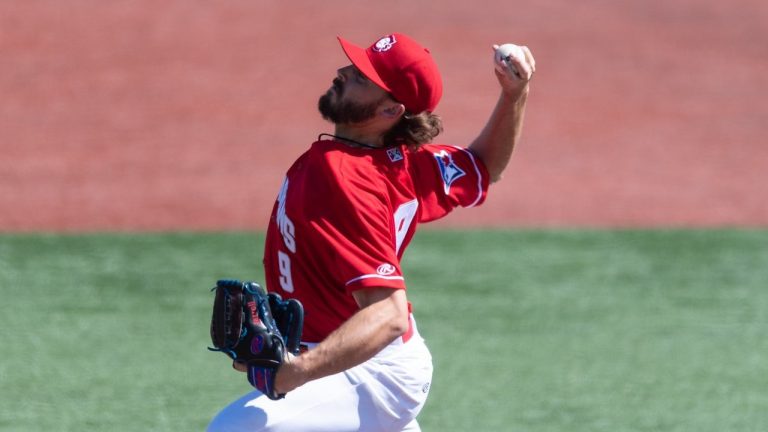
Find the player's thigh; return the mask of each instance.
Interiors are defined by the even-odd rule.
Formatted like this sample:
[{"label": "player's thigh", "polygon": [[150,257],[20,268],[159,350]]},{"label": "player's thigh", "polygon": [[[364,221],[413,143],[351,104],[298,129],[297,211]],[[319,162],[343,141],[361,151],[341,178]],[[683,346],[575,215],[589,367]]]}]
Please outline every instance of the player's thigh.
[{"label": "player's thigh", "polygon": [[256,391],[249,393],[224,408],[210,423],[207,430],[211,432],[225,431],[229,432],[244,431],[253,432],[296,431],[339,432],[361,430],[361,420],[360,416],[358,386],[351,383],[344,374],[337,374],[309,382],[291,392],[283,400],[273,401]]}]

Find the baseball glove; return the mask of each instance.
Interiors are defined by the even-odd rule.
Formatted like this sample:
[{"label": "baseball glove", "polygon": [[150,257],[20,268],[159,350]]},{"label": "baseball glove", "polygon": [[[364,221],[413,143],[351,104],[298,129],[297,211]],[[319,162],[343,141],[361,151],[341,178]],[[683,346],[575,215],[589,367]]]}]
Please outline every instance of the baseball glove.
[{"label": "baseball glove", "polygon": [[213,290],[215,294],[210,332],[214,347],[208,350],[223,352],[234,361],[244,363],[247,367],[247,375],[249,383],[272,400],[282,399],[286,394],[277,394],[274,389],[275,375],[283,363],[287,352],[298,356],[303,322],[303,306],[295,299],[283,300],[278,294],[268,293],[256,282],[242,282],[238,280],[219,280]]}]

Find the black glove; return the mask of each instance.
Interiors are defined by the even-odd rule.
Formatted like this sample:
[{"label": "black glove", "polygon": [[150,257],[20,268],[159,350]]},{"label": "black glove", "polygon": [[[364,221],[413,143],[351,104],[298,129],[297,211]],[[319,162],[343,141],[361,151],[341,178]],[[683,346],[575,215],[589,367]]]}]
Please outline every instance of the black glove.
[{"label": "black glove", "polygon": [[[287,352],[298,353],[303,321],[303,308],[298,301],[291,299],[283,301],[277,294],[268,295],[260,285],[254,282],[242,282],[238,280],[219,280],[214,288],[215,294],[210,332],[214,347],[209,350],[223,352],[235,361],[243,363],[247,366],[248,381],[257,389],[273,400],[282,399],[286,394],[277,394],[274,389],[274,381],[277,372],[284,361]],[[274,317],[271,305],[276,308]],[[283,327],[281,332],[277,322]]]}]

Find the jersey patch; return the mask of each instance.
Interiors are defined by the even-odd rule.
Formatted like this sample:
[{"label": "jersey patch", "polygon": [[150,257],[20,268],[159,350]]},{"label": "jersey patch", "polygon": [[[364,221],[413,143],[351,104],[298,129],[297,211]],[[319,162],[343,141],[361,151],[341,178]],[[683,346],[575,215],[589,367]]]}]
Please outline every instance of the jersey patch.
[{"label": "jersey patch", "polygon": [[451,154],[444,150],[438,153],[433,153],[438,165],[443,182],[444,191],[447,196],[450,192],[450,188],[453,182],[466,175],[466,172],[461,169],[453,160]]},{"label": "jersey patch", "polygon": [[403,155],[400,149],[398,148],[390,148],[388,149],[387,150],[387,154],[391,162],[397,162],[403,160]]},{"label": "jersey patch", "polygon": [[387,263],[382,263],[377,269],[377,274],[384,276],[388,276],[394,273],[396,270],[395,266],[391,264]]}]

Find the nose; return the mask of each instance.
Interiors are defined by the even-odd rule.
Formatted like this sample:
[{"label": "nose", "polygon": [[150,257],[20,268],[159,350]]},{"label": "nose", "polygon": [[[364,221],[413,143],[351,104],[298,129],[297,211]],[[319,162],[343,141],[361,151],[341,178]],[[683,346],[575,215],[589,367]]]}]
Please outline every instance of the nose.
[{"label": "nose", "polygon": [[345,81],[347,78],[350,71],[354,66],[352,65],[348,65],[337,70],[337,74],[339,79],[343,81]]}]

